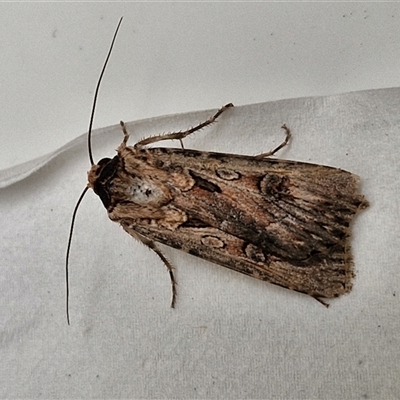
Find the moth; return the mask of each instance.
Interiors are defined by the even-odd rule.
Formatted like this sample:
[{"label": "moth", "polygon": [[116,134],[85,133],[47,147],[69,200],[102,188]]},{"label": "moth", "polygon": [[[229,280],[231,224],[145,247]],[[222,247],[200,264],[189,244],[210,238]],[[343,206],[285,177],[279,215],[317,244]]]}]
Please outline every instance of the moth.
[{"label": "moth", "polygon": [[[127,233],[153,250],[167,267],[172,285],[172,308],[176,304],[176,284],[172,266],[157,246],[158,242],[258,279],[309,295],[322,302],[349,292],[352,288],[353,264],[349,242],[351,222],[358,211],[369,205],[359,190],[359,177],[347,171],[327,166],[269,158],[288,143],[291,136],[290,130],[284,125],[285,141],[272,151],[255,156],[250,156],[210,152],[181,148],[147,147],[152,144],[166,140],[182,140],[191,134],[215,122],[220,115],[231,108],[233,104],[227,104],[206,121],[186,131],[174,132],[144,139],[131,146],[127,144],[129,135],[122,121],[121,126],[124,137],[113,158],[103,158],[96,165],[91,154],[90,135],[94,110],[93,106],[88,138],[91,168],[88,174],[88,183],[75,208],[67,253],[67,282],[68,278],[68,260],[73,224],[80,201],[89,188],[99,196],[111,220],[120,224]],[[99,85],[118,30],[118,25],[96,90],[95,103]]]}]

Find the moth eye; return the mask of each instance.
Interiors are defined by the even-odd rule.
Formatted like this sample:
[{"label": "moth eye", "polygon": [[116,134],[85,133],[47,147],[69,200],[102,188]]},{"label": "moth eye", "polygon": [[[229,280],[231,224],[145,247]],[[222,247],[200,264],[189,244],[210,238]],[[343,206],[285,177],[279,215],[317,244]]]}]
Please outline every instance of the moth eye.
[{"label": "moth eye", "polygon": [[112,160],[109,158],[104,158],[100,160],[97,164],[100,168],[104,166],[106,164],[110,162]]},{"label": "moth eye", "polygon": [[107,164],[109,164],[111,160],[110,158],[104,158],[98,161],[100,162],[97,163],[97,167],[96,174],[98,178],[102,173],[104,169],[105,167],[106,169]]},{"label": "moth eye", "polygon": [[103,189],[105,188],[100,185],[97,185],[95,188],[95,192],[100,198],[105,208],[106,208],[107,210],[111,203],[111,197],[107,190]]},{"label": "moth eye", "polygon": [[104,158],[99,161],[97,170],[98,172],[98,179],[102,182],[109,181],[114,177],[117,172],[117,167],[119,163],[119,158],[120,157],[116,156],[112,159],[108,158]]},{"label": "moth eye", "polygon": [[111,158],[102,158],[97,164],[97,176],[99,176],[103,171],[103,170],[106,166],[111,160]]},{"label": "moth eye", "polygon": [[112,159],[108,158],[104,158],[99,161],[97,165],[97,177],[93,185],[93,188],[95,192],[100,198],[102,202],[107,210],[111,203],[111,196],[109,192],[109,189],[113,179],[117,173],[119,161],[119,157],[116,156]]}]

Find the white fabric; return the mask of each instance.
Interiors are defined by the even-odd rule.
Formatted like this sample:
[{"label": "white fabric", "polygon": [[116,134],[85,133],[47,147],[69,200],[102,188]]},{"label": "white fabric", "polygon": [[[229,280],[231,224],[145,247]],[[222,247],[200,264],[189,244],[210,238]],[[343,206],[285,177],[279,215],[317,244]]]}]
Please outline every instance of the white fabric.
[{"label": "white fabric", "polygon": [[[171,288],[168,273],[157,256],[135,241],[109,220],[99,199],[89,191],[78,212],[70,259],[71,327],[66,324],[64,259],[72,210],[81,191],[85,186],[89,166],[84,135],[55,153],[0,173],[1,253],[0,303],[1,347],[0,397],[65,398],[338,398],[396,398],[400,392],[399,373],[400,346],[399,333],[399,208],[400,88],[357,92],[327,97],[302,98],[238,107],[226,112],[217,123],[185,141],[185,148],[247,154],[251,155],[270,150],[282,141],[284,134],[279,128],[284,122],[292,130],[293,140],[277,157],[341,167],[361,176],[361,191],[372,204],[356,218],[353,228],[352,245],[357,275],[352,293],[332,301],[329,310],[311,298],[239,274],[167,247],[161,247],[176,269],[178,296],[176,310],[170,309]],[[163,117],[127,124],[132,144],[140,138],[164,132],[184,129],[206,119],[213,111]],[[96,130],[93,139],[95,160],[112,155],[123,137],[119,126]]]}]

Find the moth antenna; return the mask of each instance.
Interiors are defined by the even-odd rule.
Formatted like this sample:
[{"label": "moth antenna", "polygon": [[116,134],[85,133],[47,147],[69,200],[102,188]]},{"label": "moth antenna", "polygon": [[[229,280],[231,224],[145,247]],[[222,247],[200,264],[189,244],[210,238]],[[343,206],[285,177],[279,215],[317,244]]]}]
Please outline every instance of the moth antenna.
[{"label": "moth antenna", "polygon": [[69,258],[71,246],[73,231],[77,212],[80,204],[85,195],[89,188],[90,187],[85,187],[78,200],[74,209],[72,217],[70,229],[68,242],[66,254],[66,265],[65,263],[66,269],[65,268],[66,278],[66,312],[68,325],[70,325],[69,310]]},{"label": "moth antenna", "polygon": [[91,140],[91,136],[92,128],[97,100],[97,98],[101,82],[107,65],[115,42],[118,31],[122,22],[123,17],[121,17],[118,24],[113,37],[109,50],[98,80],[95,92],[92,108],[89,126],[88,133],[88,147],[89,157],[91,165],[94,165],[93,154],[92,156]]},{"label": "moth antenna", "polygon": [[[88,132],[88,150],[90,162],[93,167],[94,163],[92,152],[91,139],[92,128],[94,117],[98,94],[101,82],[107,65],[115,42],[118,31],[122,22],[123,17],[121,17],[119,21],[112,40],[108,53],[100,74],[97,84],[94,97],[93,102],[89,125]],[[76,217],[78,209],[85,195],[89,188],[87,186],[81,194],[77,202],[73,212],[69,235],[69,236],[66,254],[65,272],[66,282],[66,313],[68,325],[70,325],[69,310],[69,258],[71,246],[73,231]]]}]

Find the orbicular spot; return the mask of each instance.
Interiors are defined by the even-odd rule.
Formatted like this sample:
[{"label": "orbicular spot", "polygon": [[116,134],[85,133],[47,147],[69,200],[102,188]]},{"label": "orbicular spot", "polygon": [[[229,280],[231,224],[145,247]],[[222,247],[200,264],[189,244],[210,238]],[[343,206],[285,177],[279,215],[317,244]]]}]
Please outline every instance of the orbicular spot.
[{"label": "orbicular spot", "polygon": [[225,243],[219,238],[215,236],[203,236],[201,240],[202,244],[208,247],[217,248],[223,248],[225,245]]},{"label": "orbicular spot", "polygon": [[245,253],[248,258],[256,262],[260,262],[264,263],[266,262],[266,258],[262,250],[258,247],[250,243],[251,244],[247,244],[244,250]]},{"label": "orbicular spot", "polygon": [[259,184],[261,193],[274,196],[282,194],[290,194],[290,179],[286,176],[277,175],[273,174],[267,174],[261,179]]},{"label": "orbicular spot", "polygon": [[231,170],[221,168],[216,170],[216,174],[219,178],[230,181],[240,179],[241,175],[238,172]]}]

